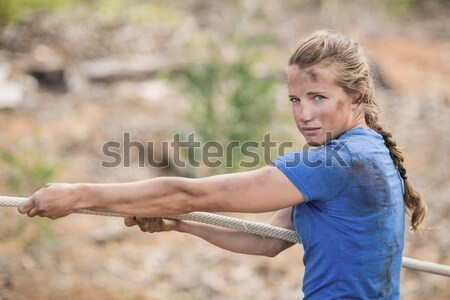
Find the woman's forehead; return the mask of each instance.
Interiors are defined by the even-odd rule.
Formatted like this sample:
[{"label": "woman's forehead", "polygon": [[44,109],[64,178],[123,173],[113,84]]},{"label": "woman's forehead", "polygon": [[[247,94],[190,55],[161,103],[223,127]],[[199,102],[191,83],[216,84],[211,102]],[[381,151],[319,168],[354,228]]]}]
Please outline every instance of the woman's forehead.
[{"label": "woman's forehead", "polygon": [[287,70],[288,84],[290,85],[294,84],[311,83],[317,83],[336,84],[336,79],[332,68],[330,65],[316,64],[315,65],[309,66],[305,68],[301,68],[296,65],[292,65],[288,66]]}]

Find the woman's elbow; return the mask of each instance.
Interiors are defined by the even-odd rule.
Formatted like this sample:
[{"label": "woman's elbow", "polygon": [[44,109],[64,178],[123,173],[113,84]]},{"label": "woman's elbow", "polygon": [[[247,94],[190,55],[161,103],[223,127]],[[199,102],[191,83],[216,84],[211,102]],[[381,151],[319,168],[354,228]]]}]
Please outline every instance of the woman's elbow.
[{"label": "woman's elbow", "polygon": [[253,249],[256,253],[254,254],[258,255],[272,258],[277,256],[278,254],[284,250],[281,244],[282,242],[283,241],[277,239],[260,236],[258,236],[258,242],[253,244]]},{"label": "woman's elbow", "polygon": [[277,256],[278,254],[282,252],[282,250],[276,249],[277,250],[271,249],[270,250],[265,252],[263,255],[264,256],[271,258],[273,258]]},{"label": "woman's elbow", "polygon": [[293,245],[292,243],[291,243],[276,239],[274,243],[273,243],[270,248],[269,246],[266,250],[263,255],[271,258],[275,257],[282,252]]}]

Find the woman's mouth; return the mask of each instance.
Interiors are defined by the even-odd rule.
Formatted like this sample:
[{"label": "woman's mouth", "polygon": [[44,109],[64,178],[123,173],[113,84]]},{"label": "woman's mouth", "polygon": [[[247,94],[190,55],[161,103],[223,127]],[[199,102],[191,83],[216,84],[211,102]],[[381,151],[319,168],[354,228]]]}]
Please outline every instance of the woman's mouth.
[{"label": "woman's mouth", "polygon": [[304,134],[307,135],[314,135],[318,133],[321,128],[319,127],[302,127],[301,129]]}]

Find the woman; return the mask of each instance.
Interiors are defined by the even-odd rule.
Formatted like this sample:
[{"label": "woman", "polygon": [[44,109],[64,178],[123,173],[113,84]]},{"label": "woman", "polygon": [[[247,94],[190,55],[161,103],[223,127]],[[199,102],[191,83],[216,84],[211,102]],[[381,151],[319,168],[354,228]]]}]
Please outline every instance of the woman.
[{"label": "woman", "polygon": [[164,177],[136,182],[117,184],[50,184],[35,193],[19,208],[19,212],[26,213],[31,217],[37,215],[53,219],[67,215],[78,208],[121,213],[130,216],[124,219],[127,226],[137,225],[145,232],[176,230],[193,234],[227,250],[258,255],[274,256],[292,245],[288,242],[186,221],[164,219],[159,217],[195,211],[260,212],[277,211],[270,224],[296,230],[303,242],[305,271],[303,286],[305,299],[399,299],[399,288],[404,226],[404,206],[411,212],[411,225],[413,230],[419,229],[426,213],[426,206],[407,180],[402,154],[391,134],[382,127],[378,119],[378,106],[373,97],[373,80],[366,54],[359,45],[343,35],[320,30],[302,40],[289,60],[287,71],[289,96],[296,125],[308,143],[317,148],[292,152],[277,159],[273,165],[253,171],[194,179]]}]

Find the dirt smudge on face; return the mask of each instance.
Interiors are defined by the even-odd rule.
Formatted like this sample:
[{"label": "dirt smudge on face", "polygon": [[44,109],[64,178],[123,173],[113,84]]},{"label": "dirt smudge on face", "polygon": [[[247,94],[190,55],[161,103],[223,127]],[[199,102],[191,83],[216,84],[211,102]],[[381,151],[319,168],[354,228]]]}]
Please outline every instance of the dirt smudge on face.
[{"label": "dirt smudge on face", "polygon": [[312,81],[316,82],[318,79],[318,73],[313,69],[308,69],[306,72],[308,76]]},{"label": "dirt smudge on face", "polygon": [[337,104],[337,111],[343,111],[344,107],[344,102],[341,100],[339,100]]}]

